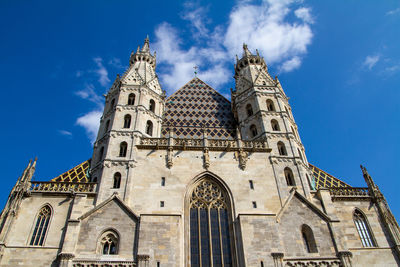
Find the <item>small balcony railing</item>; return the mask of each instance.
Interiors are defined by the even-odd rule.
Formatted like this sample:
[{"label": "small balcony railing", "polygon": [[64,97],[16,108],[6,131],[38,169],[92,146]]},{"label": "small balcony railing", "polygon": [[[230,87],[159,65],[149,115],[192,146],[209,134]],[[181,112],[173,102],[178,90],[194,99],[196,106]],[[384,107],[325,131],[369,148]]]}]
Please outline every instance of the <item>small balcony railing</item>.
[{"label": "small balcony railing", "polygon": [[332,197],[370,197],[369,192],[367,187],[330,187],[329,190]]},{"label": "small balcony railing", "polygon": [[69,192],[88,193],[92,193],[96,192],[96,183],[83,183],[63,182],[31,182],[30,192]]}]

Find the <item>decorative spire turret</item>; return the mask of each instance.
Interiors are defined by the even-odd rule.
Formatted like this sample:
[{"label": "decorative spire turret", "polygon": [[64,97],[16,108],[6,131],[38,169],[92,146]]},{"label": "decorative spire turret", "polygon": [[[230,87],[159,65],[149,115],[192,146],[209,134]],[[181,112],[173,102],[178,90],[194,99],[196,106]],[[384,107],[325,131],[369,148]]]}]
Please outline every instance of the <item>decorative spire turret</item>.
[{"label": "decorative spire turret", "polygon": [[149,38],[147,35],[142,48],[141,50],[139,45],[135,53],[132,52],[130,59],[130,65],[132,65],[136,62],[144,62],[142,61],[149,63],[155,70],[156,64],[156,53],[154,52],[153,56],[150,51]]},{"label": "decorative spire turret", "polygon": [[235,74],[235,78],[236,77],[240,71],[248,66],[254,65],[258,65],[267,72],[268,72],[267,66],[263,57],[260,56],[258,50],[256,50],[256,55],[253,55],[248,48],[247,44],[243,43],[243,51],[242,58],[240,59],[239,60],[236,54]]}]

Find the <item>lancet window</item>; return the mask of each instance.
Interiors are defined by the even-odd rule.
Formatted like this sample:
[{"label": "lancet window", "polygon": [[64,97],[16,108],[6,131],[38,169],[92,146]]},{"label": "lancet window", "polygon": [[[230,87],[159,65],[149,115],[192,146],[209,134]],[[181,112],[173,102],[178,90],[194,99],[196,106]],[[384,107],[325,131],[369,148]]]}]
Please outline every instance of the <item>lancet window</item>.
[{"label": "lancet window", "polygon": [[221,266],[229,267],[232,266],[232,255],[231,242],[232,238],[229,224],[231,216],[229,209],[229,203],[226,195],[219,185],[207,179],[198,183],[191,195],[190,202],[190,261],[192,267]]},{"label": "lancet window", "polygon": [[363,247],[376,247],[376,245],[373,238],[372,233],[369,228],[367,221],[365,217],[359,210],[355,210],[353,217],[354,222],[363,245]]},{"label": "lancet window", "polygon": [[134,105],[135,101],[135,94],[131,93],[130,95],[129,93],[128,100],[128,105]]},{"label": "lancet window", "polygon": [[248,104],[246,107],[247,114],[248,116],[252,116],[253,114],[253,110],[251,104]]},{"label": "lancet window", "polygon": [[125,114],[124,121],[124,128],[130,128],[131,121],[131,117],[128,113],[126,116]]},{"label": "lancet window", "polygon": [[155,102],[152,98],[149,103],[149,109],[150,111],[155,112]]},{"label": "lancet window", "polygon": [[146,126],[146,134],[150,136],[152,136],[153,128],[153,123],[151,121],[147,121]]},{"label": "lancet window", "polygon": [[313,233],[312,229],[307,225],[304,224],[302,227],[301,231],[303,240],[305,247],[306,251],[309,253],[317,253],[318,251],[317,247]]},{"label": "lancet window", "polygon": [[40,211],[37,217],[35,227],[31,238],[30,245],[33,246],[42,246],[44,245],[44,241],[48,230],[51,216],[51,210],[50,206],[46,205]]}]

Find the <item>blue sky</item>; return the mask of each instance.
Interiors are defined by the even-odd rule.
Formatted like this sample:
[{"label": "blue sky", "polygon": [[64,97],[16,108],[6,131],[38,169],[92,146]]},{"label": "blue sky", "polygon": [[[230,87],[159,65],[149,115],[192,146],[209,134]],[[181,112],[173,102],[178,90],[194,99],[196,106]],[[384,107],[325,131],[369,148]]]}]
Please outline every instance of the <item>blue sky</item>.
[{"label": "blue sky", "polygon": [[278,75],[292,106],[309,162],[354,186],[365,186],[359,166],[364,164],[387,198],[396,217],[400,218],[399,194],[400,180],[398,169],[400,162],[399,152],[400,108],[397,102],[400,96],[400,1],[300,1],[288,0],[242,1],[57,1],[16,1],[6,0],[0,2],[0,77],[3,102],[0,106],[2,121],[0,162],[2,183],[0,205],[3,206],[12,187],[30,158],[39,157],[35,180],[48,180],[91,157],[93,140],[97,131],[98,120],[103,104],[103,98],[117,73],[123,73],[127,67],[130,54],[149,34],[151,49],[157,51],[157,70],[163,87],[169,95],[193,77],[193,66],[199,65],[199,77],[226,96],[234,85],[233,68],[235,54],[241,54],[242,43],[246,42],[253,53],[257,48],[267,61],[271,75]]}]

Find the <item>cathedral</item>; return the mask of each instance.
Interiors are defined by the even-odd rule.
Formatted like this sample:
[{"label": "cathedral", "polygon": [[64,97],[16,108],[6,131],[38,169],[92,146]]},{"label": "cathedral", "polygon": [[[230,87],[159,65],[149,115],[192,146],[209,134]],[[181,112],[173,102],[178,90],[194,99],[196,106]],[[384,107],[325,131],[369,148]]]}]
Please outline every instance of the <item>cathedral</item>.
[{"label": "cathedral", "polygon": [[170,96],[166,95],[156,74],[156,53],[151,53],[148,37],[144,44],[131,54],[128,68],[122,76],[118,75],[105,96],[105,105],[91,159],[52,179],[32,180],[36,165],[36,160],[30,162],[12,189],[0,217],[0,266],[123,267],[247,267],[321,266],[325,267],[400,266],[400,229],[383,195],[365,168],[361,165],[361,171],[366,183],[366,187],[354,187],[308,162],[289,101],[278,78],[271,76],[264,58],[244,45],[241,57],[237,57],[234,67],[235,89],[231,89],[231,102],[199,78],[195,77]]}]

